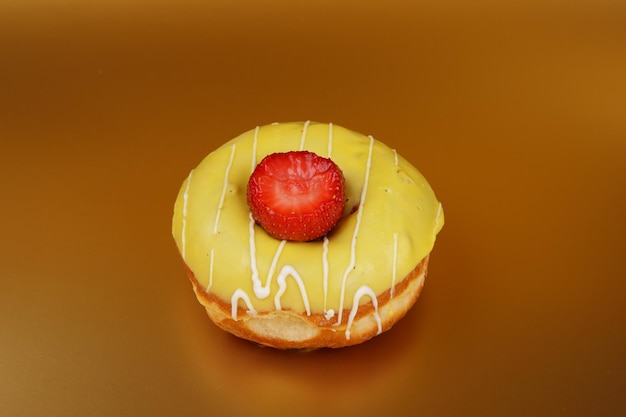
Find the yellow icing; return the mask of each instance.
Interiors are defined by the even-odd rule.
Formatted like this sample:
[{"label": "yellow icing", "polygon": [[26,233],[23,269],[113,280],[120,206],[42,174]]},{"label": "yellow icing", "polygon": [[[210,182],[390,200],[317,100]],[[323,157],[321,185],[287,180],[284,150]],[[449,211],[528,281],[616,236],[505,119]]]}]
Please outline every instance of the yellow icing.
[{"label": "yellow icing", "polygon": [[[380,294],[399,282],[432,250],[437,234],[444,224],[443,210],[428,182],[415,168],[392,149],[372,138],[332,124],[305,122],[267,125],[248,131],[226,143],[207,156],[189,175],[182,185],[175,204],[172,231],[177,245],[185,262],[205,289],[227,302],[233,301],[251,313],[272,311],[278,308],[313,313],[322,313],[340,323],[349,319],[342,311],[353,308],[354,299],[361,304],[371,301],[371,294]],[[282,242],[271,237],[252,221],[246,201],[246,189],[249,176],[258,162],[269,153],[305,149],[333,159],[345,175],[347,203],[343,218],[325,239],[312,242]],[[237,320],[235,308],[232,316]]]}]

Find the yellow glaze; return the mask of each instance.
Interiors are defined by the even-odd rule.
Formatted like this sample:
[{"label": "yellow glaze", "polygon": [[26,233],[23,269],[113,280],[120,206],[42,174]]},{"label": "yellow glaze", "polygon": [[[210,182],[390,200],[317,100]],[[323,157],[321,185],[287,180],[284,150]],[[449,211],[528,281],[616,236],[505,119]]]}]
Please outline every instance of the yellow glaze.
[{"label": "yellow glaze", "polygon": [[[182,185],[175,204],[172,229],[174,238],[184,260],[199,282],[210,292],[227,302],[233,302],[251,313],[260,313],[277,309],[290,309],[301,312],[322,313],[339,323],[348,319],[342,311],[370,301],[372,294],[381,294],[403,279],[432,250],[437,234],[445,222],[441,205],[424,177],[408,162],[386,145],[369,137],[332,124],[297,122],[266,125],[247,132],[226,143],[207,156],[189,175]],[[246,189],[249,176],[258,162],[267,154],[301,149],[308,150],[333,159],[345,175],[347,204],[343,218],[325,239],[312,242],[282,242],[271,237],[252,221],[246,201]]]}]

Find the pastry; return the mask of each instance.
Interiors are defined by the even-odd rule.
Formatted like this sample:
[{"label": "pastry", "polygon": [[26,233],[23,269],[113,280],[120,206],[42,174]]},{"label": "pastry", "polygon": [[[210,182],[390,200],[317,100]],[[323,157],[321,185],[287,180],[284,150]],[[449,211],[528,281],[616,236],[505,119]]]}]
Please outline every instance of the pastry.
[{"label": "pastry", "polygon": [[[198,299],[216,325],[237,336],[264,345],[279,348],[337,348],[361,343],[391,328],[414,304],[423,286],[429,259],[437,235],[445,222],[442,206],[424,177],[411,164],[382,142],[336,125],[310,122],[274,123],[255,128],[227,142],[209,154],[189,174],[182,185],[175,203],[172,227],[173,236]],[[276,235],[257,213],[254,202],[261,198],[252,189],[253,178],[262,170],[261,161],[277,154],[279,160],[268,168],[275,171],[290,158],[299,158],[297,164],[310,164],[308,157],[331,167],[332,175],[324,178],[317,190],[332,206],[332,215],[309,214],[309,219],[328,217],[333,219],[314,225],[318,233],[299,235]],[[310,222],[286,219],[288,228],[299,230]],[[324,194],[331,187],[333,192]]]}]

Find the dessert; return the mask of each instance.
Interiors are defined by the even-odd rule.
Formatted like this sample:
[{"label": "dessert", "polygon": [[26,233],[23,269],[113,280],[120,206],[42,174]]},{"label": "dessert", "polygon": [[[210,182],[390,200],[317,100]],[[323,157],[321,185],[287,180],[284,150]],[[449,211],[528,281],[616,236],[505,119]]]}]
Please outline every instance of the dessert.
[{"label": "dessert", "polygon": [[[332,124],[299,123],[276,123],[255,128],[227,142],[209,154],[189,174],[182,185],[175,203],[172,228],[174,238],[197,297],[215,324],[236,336],[275,348],[300,348],[343,347],[363,342],[391,328],[414,304],[423,286],[429,259],[437,234],[445,223],[442,206],[424,177],[394,150],[375,139]],[[251,177],[262,160],[274,154],[290,154],[300,152],[331,160],[343,174],[342,203],[339,218],[328,231],[305,241],[287,240],[288,236],[274,237],[255,220],[253,202],[249,205]]]}]

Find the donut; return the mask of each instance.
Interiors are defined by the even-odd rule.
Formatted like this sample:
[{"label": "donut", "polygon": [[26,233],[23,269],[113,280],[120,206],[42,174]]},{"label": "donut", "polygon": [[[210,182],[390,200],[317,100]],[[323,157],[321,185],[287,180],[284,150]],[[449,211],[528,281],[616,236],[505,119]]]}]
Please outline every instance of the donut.
[{"label": "donut", "polygon": [[[271,124],[254,128],[227,142],[210,153],[184,179],[174,205],[172,233],[197,299],[204,306],[209,317],[218,327],[239,337],[262,345],[282,349],[338,348],[362,343],[390,329],[415,303],[422,289],[435,240],[445,221],[442,207],[429,184],[419,171],[393,149],[375,139],[337,125],[307,121]],[[273,237],[254,219],[247,201],[248,182],[255,169],[267,155],[293,151],[307,151],[331,160],[340,168],[344,178],[344,206],[340,218],[328,233],[311,241],[292,241]]]}]

